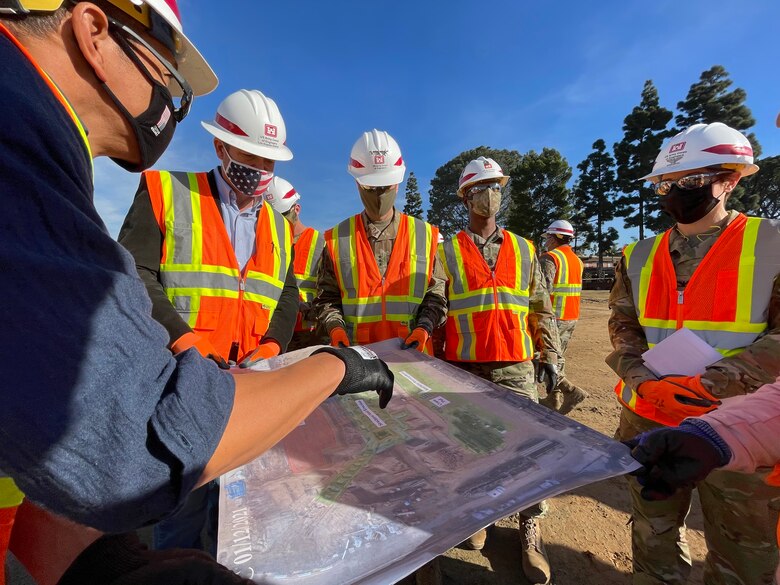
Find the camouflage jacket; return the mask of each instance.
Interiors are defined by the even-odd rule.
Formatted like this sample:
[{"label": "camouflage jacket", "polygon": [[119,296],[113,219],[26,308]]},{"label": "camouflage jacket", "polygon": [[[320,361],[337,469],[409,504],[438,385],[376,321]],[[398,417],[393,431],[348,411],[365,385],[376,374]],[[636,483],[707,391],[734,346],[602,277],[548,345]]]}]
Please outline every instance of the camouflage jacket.
[{"label": "camouflage jacket", "polygon": [[[768,315],[768,331],[738,355],[722,359],[708,368],[702,378],[702,382],[714,396],[726,397],[748,393],[767,383],[773,382],[780,373],[780,276],[774,280]],[[609,332],[614,351],[605,358],[607,363],[630,388],[636,389],[641,382],[657,379],[655,375],[643,365],[641,354],[649,348],[644,332],[639,322],[632,292],[632,284],[627,275],[623,257],[616,269],[615,282],[609,296],[609,305],[612,312],[609,321]],[[670,253],[677,277],[679,291],[683,289],[704,257],[710,250],[724,228],[737,216],[737,212],[731,211],[726,219],[700,235],[687,237],[674,228],[669,237]]]},{"label": "camouflage jacket", "polygon": [[[313,302],[313,312],[322,331],[328,334],[336,327],[346,328],[342,310],[342,299],[333,264],[333,260],[325,246],[319,265],[317,287],[318,293]],[[414,317],[414,326],[424,327],[430,333],[445,322],[447,307],[445,288],[445,273],[435,257],[432,276],[425,296]],[[371,222],[363,211],[362,216],[369,242],[381,274],[385,273],[397,234],[400,221],[399,213],[395,213],[392,219],[384,222]]]}]

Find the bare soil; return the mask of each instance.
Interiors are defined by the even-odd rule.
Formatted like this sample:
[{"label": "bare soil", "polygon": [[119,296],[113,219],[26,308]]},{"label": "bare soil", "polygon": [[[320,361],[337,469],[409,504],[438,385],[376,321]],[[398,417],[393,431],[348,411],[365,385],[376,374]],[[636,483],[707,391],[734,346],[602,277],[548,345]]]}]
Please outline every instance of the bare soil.
[{"label": "bare soil", "polygon": [[[630,497],[623,477],[586,486],[550,500],[550,512],[542,521],[542,532],[553,571],[553,582],[557,585],[619,585],[631,583]],[[567,377],[590,393],[590,398],[570,414],[572,418],[611,437],[617,428],[620,409],[613,391],[617,378],[603,360],[611,350],[607,329],[609,312],[606,291],[586,291],[583,296],[582,314],[567,351]],[[444,584],[473,585],[525,585],[520,563],[520,542],[516,516],[499,521],[489,532],[485,548],[481,552],[454,548],[439,559]],[[688,520],[688,539],[695,564],[690,583],[701,582],[702,561],[706,550],[701,530],[702,522],[698,502],[694,500],[692,512]]]}]

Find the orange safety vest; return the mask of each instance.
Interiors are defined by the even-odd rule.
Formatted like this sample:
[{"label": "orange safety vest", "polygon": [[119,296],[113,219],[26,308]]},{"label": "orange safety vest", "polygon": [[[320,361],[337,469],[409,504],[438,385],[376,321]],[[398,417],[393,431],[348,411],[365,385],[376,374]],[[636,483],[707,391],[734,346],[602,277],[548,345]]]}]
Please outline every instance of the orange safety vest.
[{"label": "orange safety vest", "polygon": [[164,237],[160,265],[160,280],[171,302],[184,321],[198,334],[208,339],[223,358],[239,361],[255,349],[266,332],[282,292],[292,256],[292,226],[265,201],[258,213],[256,232],[256,250],[244,268],[240,269],[219,208],[212,193],[208,173],[146,171],[144,175],[155,216]]},{"label": "orange safety vest", "polygon": [[[322,234],[313,228],[309,227],[301,233],[294,245],[295,256],[293,268],[299,291],[300,301],[311,304],[316,295],[317,270],[324,245],[324,238]],[[302,315],[299,311],[295,331],[308,331],[314,327],[314,323],[304,322]]]},{"label": "orange safety vest", "polygon": [[449,281],[448,293],[449,307],[445,329],[445,356],[447,360],[465,362],[500,361],[520,362],[532,359],[534,351],[533,342],[528,330],[529,290],[535,249],[530,241],[503,230],[503,239],[494,270],[490,269],[480,251],[465,230],[439,246],[439,254]]},{"label": "orange safety vest", "polygon": [[582,287],[583,263],[569,245],[564,245],[547,252],[556,265],[556,273],[552,286],[551,299],[556,319],[561,320],[578,320],[580,313],[580,304]]},{"label": "orange safety vest", "polygon": [[[728,225],[696,269],[683,291],[678,291],[676,275],[669,251],[669,230],[663,234],[628,245],[623,254],[627,273],[632,286],[635,307],[649,347],[656,345],[680,328],[687,327],[725,357],[738,354],[758,339],[768,328],[768,312],[773,283],[780,270],[780,225],[777,221],[740,215]],[[681,420],[670,416],[645,401],[620,381],[615,389],[619,402],[639,415],[665,425],[677,425]]]},{"label": "orange safety vest", "polygon": [[358,214],[345,220],[325,233],[325,244],[332,260],[342,299],[342,310],[348,335],[352,343],[363,344],[377,342],[397,337],[405,338],[410,333],[417,311],[425,296],[432,276],[438,236],[438,229],[416,218],[399,213],[400,219],[398,231],[384,276],[380,273],[364,227],[362,216]]}]

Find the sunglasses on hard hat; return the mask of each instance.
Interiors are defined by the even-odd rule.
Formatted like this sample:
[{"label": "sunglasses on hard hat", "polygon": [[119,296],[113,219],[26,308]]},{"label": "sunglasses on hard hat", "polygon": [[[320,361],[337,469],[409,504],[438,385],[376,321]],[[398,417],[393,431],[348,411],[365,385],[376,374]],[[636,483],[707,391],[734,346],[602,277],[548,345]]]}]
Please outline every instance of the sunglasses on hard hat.
[{"label": "sunglasses on hard hat", "polygon": [[181,88],[181,95],[178,107],[174,108],[173,117],[179,123],[189,114],[193,99],[193,90],[187,81],[182,77],[174,66],[135,31],[112,18],[108,17],[109,24],[116,33],[114,37],[125,53],[141,68],[146,71],[150,78],[152,77],[124,35],[129,36],[131,40],[139,44],[149,51],[166,69]]},{"label": "sunglasses on hard hat", "polygon": [[491,183],[484,183],[476,184],[466,189],[465,194],[467,197],[471,197],[488,189],[495,190],[501,190],[502,188],[501,184],[497,182]]},{"label": "sunglasses on hard hat", "polygon": [[715,171],[717,172],[700,173],[689,175],[676,180],[663,180],[653,185],[653,188],[656,194],[661,196],[668,195],[674,185],[683,190],[691,190],[700,188],[711,184],[716,181],[718,177],[732,173],[732,171]]}]

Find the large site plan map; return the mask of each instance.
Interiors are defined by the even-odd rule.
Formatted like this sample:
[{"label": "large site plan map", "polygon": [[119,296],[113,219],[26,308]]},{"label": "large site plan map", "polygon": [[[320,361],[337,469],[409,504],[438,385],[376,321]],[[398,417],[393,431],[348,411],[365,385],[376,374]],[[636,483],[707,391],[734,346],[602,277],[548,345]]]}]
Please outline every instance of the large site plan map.
[{"label": "large site plan map", "polygon": [[[241,575],[263,584],[391,584],[482,528],[543,499],[595,481],[625,473],[636,467],[626,447],[576,422],[448,364],[415,351],[401,351],[399,339],[369,346],[389,365],[395,375],[394,396],[386,410],[380,410],[375,393],[330,398],[270,452],[221,478],[218,560]],[[281,367],[309,355],[311,348],[264,362],[264,369]]]}]

